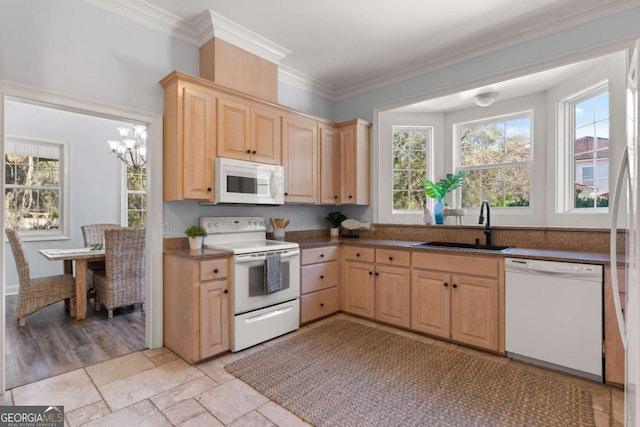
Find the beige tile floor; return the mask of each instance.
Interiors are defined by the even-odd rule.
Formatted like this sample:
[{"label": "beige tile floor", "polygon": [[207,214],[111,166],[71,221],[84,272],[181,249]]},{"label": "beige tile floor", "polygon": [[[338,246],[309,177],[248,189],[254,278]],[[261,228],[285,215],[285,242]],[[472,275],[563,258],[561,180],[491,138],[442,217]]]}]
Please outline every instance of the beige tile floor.
[{"label": "beige tile floor", "polygon": [[[197,365],[189,365],[166,348],[137,352],[95,365],[15,388],[0,396],[0,405],[65,405],[65,425],[70,426],[175,426],[308,426],[301,419],[226,372],[224,368],[225,364],[286,339],[331,320],[342,317],[423,341],[491,358],[501,363],[515,363],[506,358],[495,356],[342,314],[305,326],[295,332],[239,353],[230,353]],[[592,389],[594,412],[597,426],[622,426],[623,392],[613,387],[587,382]],[[544,370],[547,375],[554,375],[575,382],[574,378]]]}]

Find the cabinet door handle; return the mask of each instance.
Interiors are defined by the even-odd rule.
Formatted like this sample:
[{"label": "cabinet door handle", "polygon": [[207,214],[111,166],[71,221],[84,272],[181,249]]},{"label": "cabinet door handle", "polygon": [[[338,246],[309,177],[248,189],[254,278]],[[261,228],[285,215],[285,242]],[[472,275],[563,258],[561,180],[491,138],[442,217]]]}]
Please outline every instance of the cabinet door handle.
[{"label": "cabinet door handle", "polygon": [[320,279],[324,279],[324,275],[322,275],[321,274]]},{"label": "cabinet door handle", "polygon": [[252,154],[256,154],[256,150],[254,150],[253,149]]},{"label": "cabinet door handle", "polygon": [[373,275],[374,274],[370,271],[369,270],[369,275]]},{"label": "cabinet door handle", "polygon": [[251,152],[250,148],[249,150],[248,148],[246,151],[247,154],[250,154]]},{"label": "cabinet door handle", "polygon": [[356,257],[360,257],[360,253],[356,253]]},{"label": "cabinet door handle", "polygon": [[207,189],[207,192],[211,192],[212,190],[211,186],[210,188],[209,186]]},{"label": "cabinet door handle", "polygon": [[350,200],[352,197],[352,195],[347,196],[349,197]]},{"label": "cabinet door handle", "polygon": [[338,196],[336,195],[335,194],[334,199],[338,199]]},{"label": "cabinet door handle", "polygon": [[226,294],[228,294],[228,289],[224,289],[223,293]]},{"label": "cabinet door handle", "polygon": [[288,196],[288,192],[285,192],[284,195],[287,196]]},{"label": "cabinet door handle", "polygon": [[448,287],[448,283],[446,282],[444,282],[444,287]]},{"label": "cabinet door handle", "polygon": [[320,258],[324,258],[324,254],[320,254]]},{"label": "cabinet door handle", "polygon": [[457,288],[457,284],[453,283],[455,284],[452,284],[453,289],[454,288]]},{"label": "cabinet door handle", "polygon": [[219,271],[218,267],[217,269],[216,267],[213,271],[214,274],[217,274]]},{"label": "cabinet door handle", "polygon": [[324,307],[324,303],[320,303],[320,307]]},{"label": "cabinet door handle", "polygon": [[379,273],[377,272],[376,271],[375,276],[379,276]]},{"label": "cabinet door handle", "polygon": [[391,255],[389,258],[389,261],[392,261],[393,259],[393,258]]}]

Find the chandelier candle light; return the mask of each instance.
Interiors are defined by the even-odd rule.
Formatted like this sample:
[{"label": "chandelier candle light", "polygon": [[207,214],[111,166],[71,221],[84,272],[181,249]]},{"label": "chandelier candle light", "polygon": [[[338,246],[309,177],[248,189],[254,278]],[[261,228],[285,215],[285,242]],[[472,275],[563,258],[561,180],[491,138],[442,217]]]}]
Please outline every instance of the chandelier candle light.
[{"label": "chandelier candle light", "polygon": [[128,166],[136,168],[142,167],[146,165],[146,136],[147,138],[146,126],[142,125],[132,125],[132,127],[117,127],[118,131],[122,140],[118,141],[111,140],[107,141],[112,152],[124,163]]}]

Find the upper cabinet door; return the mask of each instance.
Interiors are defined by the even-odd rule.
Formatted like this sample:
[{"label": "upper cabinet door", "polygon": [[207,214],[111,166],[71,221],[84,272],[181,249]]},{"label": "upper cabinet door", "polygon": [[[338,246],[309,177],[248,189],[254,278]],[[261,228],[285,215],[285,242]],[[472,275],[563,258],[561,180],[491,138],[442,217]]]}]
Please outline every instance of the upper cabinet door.
[{"label": "upper cabinet door", "polygon": [[318,197],[318,129],[317,121],[301,116],[288,115],[283,117],[283,136],[282,140],[283,162],[285,173],[285,202],[292,203],[317,203]]},{"label": "upper cabinet door", "polygon": [[217,156],[242,160],[251,160],[250,133],[250,106],[235,100],[219,97],[217,101],[218,107],[217,122],[218,120],[217,139]]},{"label": "upper cabinet door", "polygon": [[340,199],[340,204],[348,204],[369,205],[370,199],[370,124],[362,120],[354,120],[339,125],[340,155],[341,180],[340,187],[341,188]]},{"label": "upper cabinet door", "polygon": [[281,114],[274,109],[259,108],[251,107],[251,157],[253,161],[278,165],[282,165],[281,146]]},{"label": "upper cabinet door", "polygon": [[214,96],[212,92],[197,89],[186,86],[183,90],[183,127],[182,140],[183,162],[177,166],[182,169],[181,173],[183,181],[182,190],[182,198],[186,199],[207,200],[213,200],[213,186],[214,138],[214,107]]},{"label": "upper cabinet door", "polygon": [[319,178],[320,204],[340,204],[340,148],[337,128],[324,123],[319,123],[318,127],[319,131],[319,168],[320,174]]}]

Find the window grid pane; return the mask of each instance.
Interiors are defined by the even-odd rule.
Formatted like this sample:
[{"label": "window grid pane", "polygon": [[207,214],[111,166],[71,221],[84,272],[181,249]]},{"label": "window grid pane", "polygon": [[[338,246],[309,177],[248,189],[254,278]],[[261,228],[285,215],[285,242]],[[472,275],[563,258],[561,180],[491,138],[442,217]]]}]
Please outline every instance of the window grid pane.
[{"label": "window grid pane", "polygon": [[478,124],[468,125],[463,124],[459,126],[460,134],[460,169],[468,171],[461,190],[463,207],[478,207],[483,200],[488,200],[491,206],[504,207],[529,206],[531,147],[531,131],[532,113],[528,113]]},{"label": "window grid pane", "polygon": [[[51,230],[60,228],[61,196],[62,192],[60,176],[60,159],[6,153],[5,159],[5,227],[21,231],[34,230]],[[32,145],[35,147],[30,151],[38,152],[38,142],[23,141],[22,146]],[[52,147],[47,144],[50,153]]]},{"label": "window grid pane", "polygon": [[607,91],[598,93],[592,93],[585,99],[575,102],[570,110],[573,115],[573,159],[574,181],[572,185],[574,189],[574,208],[581,209],[608,207],[609,184],[608,180],[609,168],[609,95]]},{"label": "window grid pane", "polygon": [[427,176],[427,147],[431,145],[432,135],[432,127],[398,127],[394,126],[392,132],[392,195],[393,211],[419,211],[423,209],[425,199],[423,179]]},{"label": "window grid pane", "polygon": [[146,223],[146,168],[139,168],[127,167],[127,226],[132,227],[143,227]]}]

